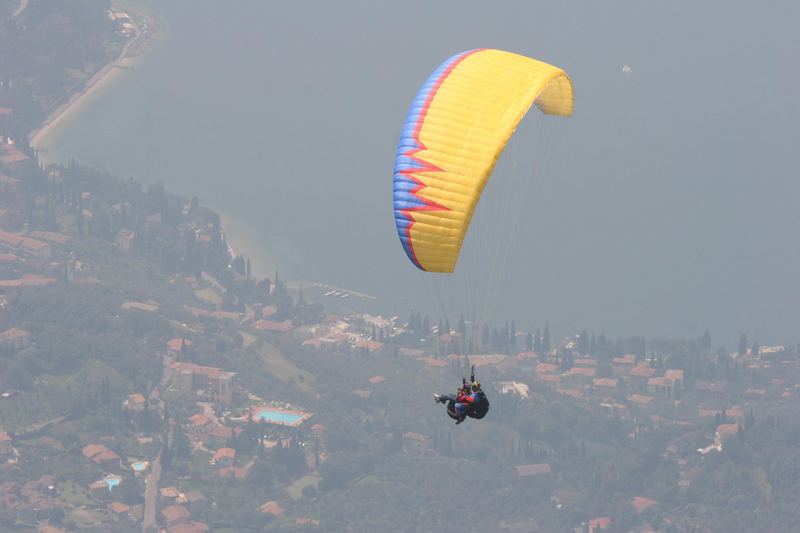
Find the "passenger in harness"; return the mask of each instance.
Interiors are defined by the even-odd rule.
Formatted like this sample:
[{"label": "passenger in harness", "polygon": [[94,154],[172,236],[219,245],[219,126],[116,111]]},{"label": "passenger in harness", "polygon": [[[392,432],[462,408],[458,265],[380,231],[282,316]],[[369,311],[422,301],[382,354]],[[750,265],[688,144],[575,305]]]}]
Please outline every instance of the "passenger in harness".
[{"label": "passenger in harness", "polygon": [[467,416],[477,419],[483,418],[487,413],[489,409],[489,402],[485,394],[481,388],[481,384],[474,378],[474,366],[473,364],[469,383],[466,379],[462,378],[462,385],[458,390],[456,396],[434,394],[435,402],[447,405],[447,414],[459,424],[463,422]]}]

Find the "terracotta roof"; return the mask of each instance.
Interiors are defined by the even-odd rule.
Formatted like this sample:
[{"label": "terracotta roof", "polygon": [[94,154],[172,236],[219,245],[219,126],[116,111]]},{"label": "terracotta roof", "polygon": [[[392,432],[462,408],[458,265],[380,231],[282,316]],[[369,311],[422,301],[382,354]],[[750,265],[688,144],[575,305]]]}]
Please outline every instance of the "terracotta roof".
[{"label": "terracotta roof", "polygon": [[447,362],[443,360],[430,357],[429,357],[421,359],[426,365],[437,367],[443,367],[447,366]]},{"label": "terracotta roof", "polygon": [[549,464],[535,464],[519,465],[515,467],[518,477],[530,477],[535,476],[546,475],[551,473],[551,469]]},{"label": "terracotta roof", "polygon": [[111,502],[107,507],[112,511],[118,514],[126,513],[129,512],[129,505],[121,502]]},{"label": "terracotta roof", "polygon": [[42,525],[39,529],[39,533],[68,533],[67,530],[50,525]]},{"label": "terracotta roof", "polygon": [[559,369],[559,366],[554,364],[548,363],[539,363],[534,367],[534,371],[539,374],[548,374],[554,372]]},{"label": "terracotta roof", "polygon": [[421,434],[413,432],[407,432],[402,435],[406,439],[412,440],[420,442],[426,442],[430,441],[430,437],[426,435]]},{"label": "terracotta roof", "polygon": [[120,458],[116,453],[107,449],[95,455],[91,459],[96,463],[101,463],[109,461],[118,461]]},{"label": "terracotta roof", "polygon": [[640,513],[649,507],[653,506],[657,503],[656,501],[645,497],[637,496],[633,498],[632,503],[637,512]]},{"label": "terracotta roof", "polygon": [[7,288],[28,287],[48,285],[57,281],[53,278],[49,278],[33,274],[25,274],[19,279],[0,280],[0,288]]},{"label": "terracotta roof", "polygon": [[171,505],[162,509],[161,513],[165,519],[168,523],[172,523],[176,522],[180,520],[184,520],[189,518],[191,514],[185,507],[178,505]]},{"label": "terracotta roof", "polygon": [[234,459],[236,455],[236,450],[232,448],[226,448],[221,448],[216,451],[212,459],[213,462],[216,463],[223,459]]},{"label": "terracotta roof", "polygon": [[593,385],[596,387],[603,387],[616,388],[618,384],[618,380],[610,378],[595,378],[593,381]]},{"label": "terracotta roof", "polygon": [[665,378],[670,379],[674,381],[679,381],[684,379],[684,371],[681,369],[667,369],[664,375]]},{"label": "terracotta roof", "polygon": [[610,517],[601,517],[590,520],[589,524],[590,532],[595,531],[599,529],[607,529],[609,526],[611,521]]},{"label": "terracotta roof", "polygon": [[594,377],[596,373],[596,368],[586,367],[572,367],[568,372],[569,375],[579,375],[587,377]]},{"label": "terracotta roof", "polygon": [[705,392],[724,392],[726,388],[726,384],[721,382],[701,381],[696,381],[694,385],[695,390]]},{"label": "terracotta roof", "polygon": [[655,377],[653,378],[649,378],[647,382],[647,386],[652,386],[659,387],[657,386],[666,387],[670,387],[674,384],[673,381],[665,377]]},{"label": "terracotta roof", "polygon": [[4,155],[0,155],[0,162],[7,165],[16,163],[28,160],[29,157],[18,149],[14,148],[12,149],[6,149]]},{"label": "terracotta roof", "polygon": [[204,426],[212,421],[206,414],[197,413],[189,417],[189,422],[194,426]]},{"label": "terracotta roof", "polygon": [[18,339],[30,337],[30,332],[19,328],[12,328],[0,333],[0,341],[12,341]]},{"label": "terracotta roof", "polygon": [[716,431],[720,436],[727,435],[733,435],[738,433],[738,423],[730,423],[728,424],[722,424],[717,426]]},{"label": "terracotta roof", "polygon": [[145,398],[142,394],[136,393],[130,395],[127,400],[128,405],[129,404],[138,404],[143,403],[145,402]]},{"label": "terracotta roof", "polygon": [[173,352],[177,353],[181,351],[182,344],[188,348],[192,346],[192,342],[190,339],[180,338],[174,338],[167,341],[166,345],[169,350]]},{"label": "terracotta roof", "polygon": [[246,478],[248,473],[248,470],[244,468],[230,466],[232,467],[224,467],[219,469],[219,473],[220,477],[225,478],[233,477],[239,480],[242,480]]},{"label": "terracotta roof", "polygon": [[654,399],[650,396],[637,394],[633,394],[628,396],[628,400],[634,403],[645,405],[650,403]]},{"label": "terracotta roof", "polygon": [[205,523],[193,521],[182,523],[167,528],[168,533],[207,533],[209,530],[209,526]]},{"label": "terracotta roof", "polygon": [[237,321],[241,319],[241,313],[221,310],[211,311],[210,315],[211,317],[222,320],[232,320]]},{"label": "terracotta roof", "polygon": [[285,509],[281,507],[277,501],[268,501],[260,506],[258,509],[261,513],[271,514],[277,517],[281,517],[285,514]]},{"label": "terracotta roof", "polygon": [[104,445],[98,444],[90,444],[82,447],[82,454],[88,459],[90,459],[102,452],[107,451],[107,449]]},{"label": "terracotta roof", "polygon": [[371,340],[367,340],[359,339],[354,343],[354,347],[359,348],[365,348],[370,351],[376,351],[382,349],[385,344],[378,341]]},{"label": "terracotta roof", "polygon": [[251,325],[256,329],[265,331],[282,332],[286,332],[290,331],[293,327],[291,322],[287,321],[281,322],[276,322],[264,319],[255,322]]},{"label": "terracotta roof", "polygon": [[66,235],[60,233],[49,231],[32,231],[29,235],[35,239],[38,239],[51,242],[56,244],[63,245],[67,243],[70,239],[70,237]]},{"label": "terracotta roof", "polygon": [[656,372],[656,370],[647,366],[641,363],[629,371],[628,376],[646,378],[651,378]]},{"label": "terracotta roof", "polygon": [[162,498],[173,499],[178,498],[180,494],[179,490],[173,486],[167,486],[169,487],[164,487],[159,490],[160,494]]}]

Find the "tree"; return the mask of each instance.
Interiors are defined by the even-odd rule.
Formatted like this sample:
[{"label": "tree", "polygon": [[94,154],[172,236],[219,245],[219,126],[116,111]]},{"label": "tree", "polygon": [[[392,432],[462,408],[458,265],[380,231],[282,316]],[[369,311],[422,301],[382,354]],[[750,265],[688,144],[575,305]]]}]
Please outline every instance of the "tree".
[{"label": "tree", "polygon": [[748,340],[746,334],[743,333],[740,337],[739,339],[738,346],[738,353],[741,357],[742,356],[746,355],[748,346]]},{"label": "tree", "polygon": [[543,335],[542,342],[542,348],[544,352],[550,352],[552,348],[550,335],[549,328],[549,323],[546,323]]},{"label": "tree", "polygon": [[702,343],[701,345],[703,350],[707,351],[711,350],[712,340],[708,330],[706,329],[704,334],[702,338]]},{"label": "tree", "polygon": [[509,340],[511,349],[515,349],[516,347],[516,341],[517,333],[516,328],[515,321],[512,320]]},{"label": "tree", "polygon": [[583,329],[579,336],[578,343],[578,350],[582,355],[586,355],[589,351],[590,346],[589,337],[587,330]]}]

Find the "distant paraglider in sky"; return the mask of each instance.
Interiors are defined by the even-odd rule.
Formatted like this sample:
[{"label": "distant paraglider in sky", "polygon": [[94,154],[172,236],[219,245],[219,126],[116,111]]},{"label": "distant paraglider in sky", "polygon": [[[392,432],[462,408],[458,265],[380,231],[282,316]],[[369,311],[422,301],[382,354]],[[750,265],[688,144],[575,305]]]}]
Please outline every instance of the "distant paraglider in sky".
[{"label": "distant paraglider in sky", "polygon": [[633,85],[633,76],[631,67],[627,64],[622,65],[622,72],[627,81],[632,85]]}]

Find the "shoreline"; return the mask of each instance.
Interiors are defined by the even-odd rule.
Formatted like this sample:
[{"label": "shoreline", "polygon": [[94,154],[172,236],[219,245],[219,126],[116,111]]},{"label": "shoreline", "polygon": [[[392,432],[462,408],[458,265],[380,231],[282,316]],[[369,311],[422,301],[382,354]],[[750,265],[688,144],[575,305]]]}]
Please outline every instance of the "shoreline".
[{"label": "shoreline", "polygon": [[[154,39],[158,34],[159,25],[155,17],[126,7],[126,11],[135,16],[134,25],[136,29],[136,34],[124,44],[118,56],[107,63],[87,80],[83,87],[60,104],[47,116],[39,127],[28,134],[28,143],[34,151],[47,153],[48,149],[45,141],[56,132],[61,125],[73,115],[80,112],[81,107],[95,94],[115,80],[121,71],[133,70],[133,64],[146,45]],[[142,20],[147,21],[148,30],[145,34],[140,26]],[[38,154],[41,160],[46,163],[56,162]]]},{"label": "shoreline", "polygon": [[[58,132],[87,107],[91,105],[91,98],[115,82],[122,73],[134,70],[134,65],[149,48],[153,41],[161,35],[162,26],[157,17],[120,4],[115,3],[113,8],[125,11],[130,15],[136,28],[136,34],[124,44],[117,57],[108,62],[88,79],[81,89],[71,95],[54,109],[44,120],[39,127],[28,134],[28,142],[43,163],[65,163],[54,157],[48,157],[47,153],[58,146]],[[207,205],[212,210],[219,215],[221,230],[225,237],[231,260],[240,255],[250,260],[252,277],[256,279],[273,278],[277,272],[285,279],[291,272],[279,269],[279,262],[254,229],[229,212]],[[292,291],[303,285],[323,290],[337,290],[365,300],[378,300],[373,296],[357,291],[334,286],[320,281],[295,281],[290,284]],[[147,31],[142,32],[143,20],[146,24]]]},{"label": "shoreline", "polygon": [[273,275],[277,270],[277,263],[270,255],[265,245],[255,242],[256,236],[251,226],[243,223],[235,217],[213,206],[206,206],[219,215],[221,230],[225,237],[229,255],[233,259],[240,255],[250,260],[252,278],[257,279],[269,278],[273,281]]}]

